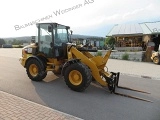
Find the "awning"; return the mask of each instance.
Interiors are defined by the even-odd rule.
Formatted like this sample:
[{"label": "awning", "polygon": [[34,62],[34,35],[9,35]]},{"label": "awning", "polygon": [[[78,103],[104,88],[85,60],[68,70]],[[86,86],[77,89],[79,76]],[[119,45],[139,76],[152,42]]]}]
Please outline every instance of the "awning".
[{"label": "awning", "polygon": [[160,34],[160,21],[156,21],[158,22],[148,22],[144,23],[128,24],[124,24],[118,25],[118,24],[114,26],[111,30],[107,35],[106,37],[111,36],[141,36],[145,34]]}]

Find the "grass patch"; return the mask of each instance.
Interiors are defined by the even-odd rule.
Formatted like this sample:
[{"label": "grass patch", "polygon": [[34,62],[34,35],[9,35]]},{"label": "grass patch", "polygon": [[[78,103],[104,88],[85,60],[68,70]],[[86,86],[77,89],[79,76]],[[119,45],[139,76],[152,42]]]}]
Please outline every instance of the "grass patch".
[{"label": "grass patch", "polygon": [[21,45],[12,45],[13,48],[23,48],[23,46]]},{"label": "grass patch", "polygon": [[122,55],[122,60],[129,60],[129,55],[130,54],[126,53]]},{"label": "grass patch", "polygon": [[99,52],[96,52],[95,56],[102,56],[102,52],[101,51],[97,51]]}]

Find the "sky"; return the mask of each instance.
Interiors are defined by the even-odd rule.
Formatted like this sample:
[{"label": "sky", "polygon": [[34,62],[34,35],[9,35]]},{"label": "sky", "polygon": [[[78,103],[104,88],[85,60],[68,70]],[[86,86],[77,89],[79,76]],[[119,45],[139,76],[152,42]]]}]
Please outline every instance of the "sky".
[{"label": "sky", "polygon": [[41,1],[25,0],[2,0],[0,10],[0,38],[14,37],[27,36],[36,36],[36,27],[35,22],[55,22],[69,26],[73,32],[73,34],[89,35],[94,36],[98,36],[105,37],[113,27],[116,24],[140,23],[145,22],[149,22],[160,21],[160,0],[102,0],[45,0]]}]

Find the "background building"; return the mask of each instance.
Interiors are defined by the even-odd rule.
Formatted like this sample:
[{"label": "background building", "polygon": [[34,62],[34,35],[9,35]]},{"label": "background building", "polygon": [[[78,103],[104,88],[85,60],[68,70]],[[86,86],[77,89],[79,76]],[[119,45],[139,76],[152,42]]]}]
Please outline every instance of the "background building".
[{"label": "background building", "polygon": [[156,21],[158,22],[149,22],[141,23],[131,24],[127,24],[115,25],[107,35],[107,37],[111,37],[111,36],[115,38],[116,40],[115,48],[116,47],[118,49],[124,48],[125,50],[125,47],[130,47],[131,49],[136,47],[139,50],[145,50],[146,46],[150,45],[152,46],[154,42],[155,48],[154,46],[155,51],[157,51],[160,43],[160,21]]},{"label": "background building", "polygon": [[78,35],[74,34],[70,37],[72,37],[72,41],[76,43],[77,45],[82,44],[83,45],[88,43],[89,44],[93,46],[94,47],[98,47],[96,48],[102,49],[104,45],[105,39],[104,37],[91,36],[83,35]]}]

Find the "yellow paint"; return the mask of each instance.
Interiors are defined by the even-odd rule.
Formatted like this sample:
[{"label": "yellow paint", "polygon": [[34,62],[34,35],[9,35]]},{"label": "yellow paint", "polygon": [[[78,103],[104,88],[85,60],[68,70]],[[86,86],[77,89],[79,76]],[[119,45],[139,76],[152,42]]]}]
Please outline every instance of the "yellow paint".
[{"label": "yellow paint", "polygon": [[20,64],[24,67],[25,66],[26,58],[20,57],[19,62],[20,60]]},{"label": "yellow paint", "polygon": [[81,84],[82,82],[82,78],[83,80],[81,73],[80,72],[76,70],[72,70],[69,74],[69,80],[72,84],[76,86]]},{"label": "yellow paint", "polygon": [[32,76],[37,76],[38,72],[38,68],[35,64],[31,64],[29,67],[29,71]]},{"label": "yellow paint", "polygon": [[[109,57],[111,51],[107,52],[107,53],[104,57],[104,58],[100,56],[95,57],[91,58],[90,59],[81,52],[79,51],[74,47],[73,46],[70,50],[70,52],[74,55],[71,55],[76,57],[74,58],[77,58],[81,60],[81,62],[82,62],[89,67],[92,73],[92,75],[95,79],[95,80],[101,84],[103,86],[107,86],[107,82],[103,80],[102,81],[101,74],[102,74],[101,71],[104,71],[104,68],[107,61]],[[106,74],[107,76],[107,71]]]},{"label": "yellow paint", "polygon": [[[68,52],[68,59],[58,60],[55,58],[46,58],[48,59],[46,71],[53,71],[55,73],[61,73],[61,71],[60,66],[61,66],[67,61],[73,59],[80,59],[80,61],[90,68],[92,76],[93,76],[96,81],[100,83],[100,85],[105,86],[107,86],[107,82],[106,81],[102,79],[101,75],[106,75],[104,76],[111,77],[112,75],[112,73],[108,72],[107,73],[104,69],[107,62],[111,53],[111,50],[108,51],[104,57],[100,56],[94,56],[88,52],[81,52],[76,49],[76,47],[69,47],[72,45],[68,45],[67,50],[70,48],[70,49]],[[74,70],[70,72],[69,77],[70,82],[74,85],[78,85],[81,84],[83,78],[80,72],[76,70]],[[22,57],[20,58],[20,62],[22,66],[25,66],[25,63],[28,58],[32,56],[32,54],[26,54],[25,50],[23,48],[22,51]],[[32,75],[33,76],[37,74],[37,70],[36,66],[32,65],[30,69],[30,71]],[[38,54],[37,56],[42,56],[46,57],[42,54]]]},{"label": "yellow paint", "polygon": [[83,54],[89,58],[95,57],[91,54],[92,53],[87,52],[83,52]]}]

